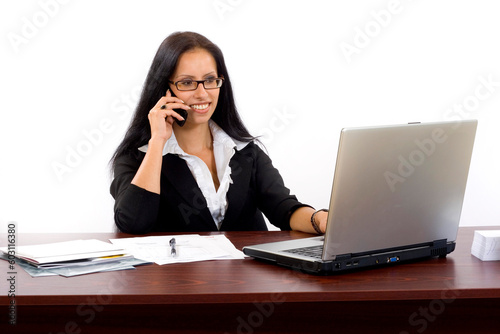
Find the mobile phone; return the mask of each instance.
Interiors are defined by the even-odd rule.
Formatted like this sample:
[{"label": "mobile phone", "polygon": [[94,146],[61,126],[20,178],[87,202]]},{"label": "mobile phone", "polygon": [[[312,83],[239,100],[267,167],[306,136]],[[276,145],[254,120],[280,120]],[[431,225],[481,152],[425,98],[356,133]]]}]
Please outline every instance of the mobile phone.
[{"label": "mobile phone", "polygon": [[179,120],[176,118],[174,118],[175,122],[181,127],[184,126],[185,123],[187,119],[188,115],[187,111],[183,109],[173,109],[173,110],[184,118],[184,120]]},{"label": "mobile phone", "polygon": [[[187,119],[188,115],[187,111],[183,109],[177,108],[179,109],[173,109],[173,110],[184,118],[184,120],[183,121],[179,120],[176,118],[174,118],[175,122],[181,127],[184,126],[185,123]],[[170,90],[172,96],[175,97],[176,97],[172,90]]]}]

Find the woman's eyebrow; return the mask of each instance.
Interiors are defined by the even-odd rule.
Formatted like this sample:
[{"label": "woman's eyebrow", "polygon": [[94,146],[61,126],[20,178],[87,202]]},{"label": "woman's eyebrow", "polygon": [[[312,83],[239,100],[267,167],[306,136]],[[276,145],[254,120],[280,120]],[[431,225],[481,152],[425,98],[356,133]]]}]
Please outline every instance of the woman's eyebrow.
[{"label": "woman's eyebrow", "polygon": [[211,76],[217,76],[217,75],[216,71],[212,71],[204,75],[204,77]]},{"label": "woman's eyebrow", "polygon": [[[175,79],[182,78],[186,78],[193,79],[197,77],[189,74],[180,74],[176,76]],[[203,75],[202,77],[204,78],[208,76],[217,76],[216,71],[212,71],[208,73]]]}]

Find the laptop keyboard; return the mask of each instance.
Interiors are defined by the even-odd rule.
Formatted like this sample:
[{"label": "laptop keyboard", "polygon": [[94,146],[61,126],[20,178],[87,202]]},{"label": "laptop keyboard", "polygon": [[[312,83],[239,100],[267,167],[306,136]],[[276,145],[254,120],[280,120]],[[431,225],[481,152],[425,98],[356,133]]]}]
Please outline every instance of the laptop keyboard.
[{"label": "laptop keyboard", "polygon": [[321,259],[323,250],[323,245],[319,245],[317,246],[305,247],[286,250],[283,251],[285,252],[305,256]]}]

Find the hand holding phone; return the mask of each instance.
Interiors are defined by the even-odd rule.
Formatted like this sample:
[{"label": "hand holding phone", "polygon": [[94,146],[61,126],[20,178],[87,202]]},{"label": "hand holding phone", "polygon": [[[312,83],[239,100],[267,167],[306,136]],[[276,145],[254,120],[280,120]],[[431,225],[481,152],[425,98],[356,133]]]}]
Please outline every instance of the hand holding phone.
[{"label": "hand holding phone", "polygon": [[175,121],[180,127],[184,126],[185,123],[187,119],[188,115],[187,111],[183,109],[173,109],[173,110],[184,118],[184,120],[181,120],[175,119]]},{"label": "hand holding phone", "polygon": [[[179,120],[176,118],[174,118],[175,122],[181,127],[184,126],[185,123],[187,119],[188,115],[187,111],[183,109],[177,108],[172,110],[174,111],[184,118],[184,120]],[[172,97],[176,97],[176,95],[170,90],[168,90],[167,93],[170,92],[170,93]]]},{"label": "hand holding phone", "polygon": [[[176,109],[171,109],[174,111],[184,118],[184,120],[180,120],[176,118],[174,118],[175,122],[181,127],[184,126],[185,123],[187,119],[188,115],[187,111],[183,109],[178,108]],[[163,105],[162,104],[161,109],[165,109],[167,105]]]}]

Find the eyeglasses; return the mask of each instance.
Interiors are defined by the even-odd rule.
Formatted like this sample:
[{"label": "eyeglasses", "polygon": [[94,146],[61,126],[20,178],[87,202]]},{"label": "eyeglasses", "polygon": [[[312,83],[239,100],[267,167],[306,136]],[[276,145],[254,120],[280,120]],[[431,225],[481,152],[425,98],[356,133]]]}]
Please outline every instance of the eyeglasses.
[{"label": "eyeglasses", "polygon": [[175,82],[169,80],[170,83],[174,84],[179,91],[192,91],[197,89],[199,84],[202,83],[204,88],[208,90],[209,89],[214,89],[219,88],[222,86],[224,79],[222,78],[209,78],[211,79],[199,80],[195,80],[187,79]]}]

